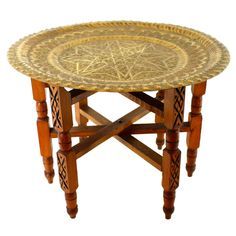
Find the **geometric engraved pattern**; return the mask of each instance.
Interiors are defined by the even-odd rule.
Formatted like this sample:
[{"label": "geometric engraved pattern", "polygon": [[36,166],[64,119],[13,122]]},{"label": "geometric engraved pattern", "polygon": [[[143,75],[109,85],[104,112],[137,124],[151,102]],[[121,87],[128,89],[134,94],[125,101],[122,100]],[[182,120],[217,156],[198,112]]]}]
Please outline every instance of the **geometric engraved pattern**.
[{"label": "geometric engraved pattern", "polygon": [[170,175],[170,190],[175,190],[179,185],[180,168],[181,153],[178,149],[172,156],[171,154],[171,158]]},{"label": "geometric engraved pattern", "polygon": [[74,25],[47,30],[39,33],[31,35],[19,41],[11,47],[8,54],[9,62],[18,70],[34,79],[42,81],[54,86],[65,87],[94,91],[128,92],[135,91],[146,91],[176,88],[202,82],[213,77],[223,71],[229,61],[229,55],[227,50],[223,45],[213,38],[203,33],[187,28],[179,26],[163,24],[155,24],[139,22],[122,22],[103,22]]},{"label": "geometric engraved pattern", "polygon": [[53,127],[59,131],[60,130],[63,128],[62,125],[62,119],[61,112],[59,104],[59,91],[58,87],[49,86],[50,96],[51,107],[53,123]]},{"label": "geometric engraved pattern", "polygon": [[145,80],[149,78],[162,76],[164,75],[171,74],[178,70],[186,64],[186,60],[181,60],[182,57],[186,58],[185,53],[178,48],[172,45],[172,48],[168,48],[167,46],[163,45],[161,41],[155,42],[148,42],[143,39],[121,37],[120,36],[118,41],[115,37],[115,39],[111,38],[106,40],[100,40],[85,42],[77,40],[74,44],[76,45],[68,47],[66,43],[57,55],[53,50],[50,55],[53,55],[55,63],[58,69],[63,68],[76,74],[83,77],[88,77],[94,80],[101,81],[105,80],[108,81],[113,81],[114,79],[118,81],[124,81],[133,80],[131,81]]},{"label": "geometric engraved pattern", "polygon": [[58,167],[59,175],[61,188],[65,191],[69,189],[67,173],[66,162],[66,156],[65,156],[59,152],[57,153]]},{"label": "geometric engraved pattern", "polygon": [[174,106],[174,121],[173,128],[177,128],[181,126],[183,122],[184,114],[184,110],[185,92],[185,87],[180,87],[182,88],[177,88],[175,89]]}]

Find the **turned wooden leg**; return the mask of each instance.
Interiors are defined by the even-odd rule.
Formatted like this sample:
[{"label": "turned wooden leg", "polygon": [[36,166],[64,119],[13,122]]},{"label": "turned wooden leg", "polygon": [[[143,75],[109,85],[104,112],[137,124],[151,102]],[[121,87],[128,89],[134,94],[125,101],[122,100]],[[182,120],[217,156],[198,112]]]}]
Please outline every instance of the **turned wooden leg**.
[{"label": "turned wooden leg", "polygon": [[[75,106],[75,110],[76,120],[78,124],[78,126],[86,126],[86,125],[88,121],[88,119],[81,114],[80,113],[80,108],[86,107],[88,104],[87,98],[82,100],[81,101],[76,103]],[[81,141],[86,138],[82,137],[84,138],[82,138],[81,136],[80,141]]]},{"label": "turned wooden leg", "polygon": [[44,173],[49,183],[53,183],[54,172],[53,168],[52,147],[50,134],[50,130],[47,113],[47,107],[45,89],[45,84],[39,81],[35,80],[32,79],[32,85],[33,97],[36,102],[36,108],[38,116],[37,121],[38,138],[39,142],[41,156],[43,157],[43,162],[45,170]]},{"label": "turned wooden leg", "polygon": [[181,88],[165,90],[165,94],[164,115],[164,123],[167,129],[166,134],[166,146],[163,151],[162,174],[163,174],[162,185],[164,189],[164,193],[163,195],[164,199],[164,203],[163,210],[165,214],[166,219],[170,219],[174,209],[175,191],[179,185],[180,167],[181,153],[178,148],[179,136],[179,128],[183,122],[184,110],[185,90],[185,86]]},{"label": "turned wooden leg", "polygon": [[188,145],[187,154],[187,160],[186,169],[189,177],[191,177],[196,167],[197,148],[198,149],[200,145],[201,130],[202,122],[201,106],[202,108],[202,96],[205,94],[206,90],[206,82],[203,82],[203,83],[192,85],[192,94],[191,111],[189,114],[190,132],[187,133],[187,147]]},{"label": "turned wooden leg", "polygon": [[174,211],[175,189],[178,187],[179,183],[180,166],[181,154],[180,150],[178,149],[179,131],[180,130],[167,130],[166,135],[166,147],[163,152],[163,182],[162,182],[164,190],[164,195],[163,193],[164,200],[164,204],[163,208],[166,218],[166,219],[170,219],[172,214]]},{"label": "turned wooden leg", "polygon": [[[164,133],[158,133],[157,135],[156,142],[158,149],[161,150],[163,145],[164,145]],[[158,91],[156,95],[156,99],[160,100],[158,101],[163,101],[164,97],[164,90],[159,90],[161,91]],[[155,122],[158,123],[163,123],[164,120],[163,117],[161,117],[157,115],[155,115]]]},{"label": "turned wooden leg", "polygon": [[59,175],[61,188],[65,193],[65,198],[67,206],[67,211],[71,218],[75,218],[78,210],[77,204],[77,200],[76,189],[78,188],[78,184],[77,169],[76,160],[75,156],[70,153],[71,147],[71,139],[70,130],[72,126],[72,111],[71,107],[70,96],[68,92],[64,88],[58,87],[54,87],[50,86],[50,93],[51,103],[53,122],[54,128],[57,130],[60,149],[57,153],[58,165]]}]

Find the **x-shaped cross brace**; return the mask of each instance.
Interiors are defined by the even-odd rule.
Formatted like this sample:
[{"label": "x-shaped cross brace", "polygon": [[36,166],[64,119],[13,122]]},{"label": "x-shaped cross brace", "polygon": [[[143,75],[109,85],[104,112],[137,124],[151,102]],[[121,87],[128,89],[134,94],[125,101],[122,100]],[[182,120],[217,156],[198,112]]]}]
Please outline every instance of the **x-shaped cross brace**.
[{"label": "x-shaped cross brace", "polygon": [[[113,123],[95,111],[91,108],[87,108],[81,111],[81,115],[82,114],[89,119],[95,123],[99,125],[107,125],[106,127],[102,128],[98,131],[102,134],[105,132],[108,132],[107,136],[106,134],[106,139],[107,139],[115,135],[115,138],[120,142],[138,154],[154,166],[159,169],[161,169],[161,156],[148,147],[138,140],[131,135],[127,134],[122,134],[122,130],[123,131],[129,126],[129,122],[125,120],[135,113],[138,113],[138,118],[136,115],[135,120],[142,117],[148,113],[147,111],[141,108],[138,108],[132,112]],[[114,124],[115,124],[118,123],[120,131],[116,129]],[[85,140],[81,142],[86,144],[86,140]],[[97,135],[98,133],[94,134]],[[110,130],[115,130],[113,131]]]},{"label": "x-shaped cross brace", "polygon": [[[151,111],[163,117],[163,103],[142,92],[133,92],[131,93],[121,93],[122,95],[139,104],[141,106],[113,122],[112,122],[88,106],[80,109],[80,114],[92,121],[99,126],[73,127],[70,132],[72,137],[88,137],[76,145],[72,147],[70,151],[65,154],[78,158],[82,156],[100,144],[113,136],[120,142],[136,153],[156,168],[160,170],[162,169],[162,156],[157,153],[134,137],[130,134],[151,133],[164,133],[166,129],[163,123],[141,124],[133,125],[133,123],[140,119]],[[77,90],[73,90],[70,92],[73,96],[71,101],[78,102],[94,93],[92,92]],[[181,131],[188,131],[188,122],[185,122],[181,128]],[[51,130],[52,137],[56,137],[56,133]],[[66,152],[59,151],[62,156]]]}]

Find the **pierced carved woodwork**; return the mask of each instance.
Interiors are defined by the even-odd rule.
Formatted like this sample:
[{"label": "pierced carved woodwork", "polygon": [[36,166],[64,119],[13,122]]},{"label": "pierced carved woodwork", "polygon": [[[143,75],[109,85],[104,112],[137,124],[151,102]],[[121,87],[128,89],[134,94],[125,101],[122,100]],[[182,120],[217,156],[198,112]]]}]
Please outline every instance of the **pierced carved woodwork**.
[{"label": "pierced carved woodwork", "polygon": [[66,192],[69,190],[68,177],[67,169],[66,164],[66,155],[65,157],[62,153],[58,152],[57,155],[58,164],[58,168],[60,183],[62,189]]},{"label": "pierced carved woodwork", "polygon": [[60,106],[59,95],[59,91],[58,87],[49,86],[50,94],[51,107],[52,115],[53,125],[57,130],[61,130],[63,127],[62,122],[62,118]]},{"label": "pierced carved woodwork", "polygon": [[65,193],[71,193],[75,192],[78,186],[77,170],[76,159],[75,155],[69,151],[71,151],[71,137],[69,132],[62,132],[58,134],[58,139],[60,147],[60,149],[57,153],[58,163],[58,168],[60,180],[61,187]]},{"label": "pierced carved woodwork", "polygon": [[185,87],[180,87],[182,88],[177,88],[175,89],[175,93],[174,112],[174,120],[173,127],[175,127],[176,128],[181,126],[183,122],[184,110],[185,92]]},{"label": "pierced carved woodwork", "polygon": [[171,156],[170,171],[170,190],[175,190],[179,185],[180,170],[180,166],[181,154],[179,150],[178,150]]},{"label": "pierced carved woodwork", "polygon": [[54,129],[55,128],[58,132],[69,131],[73,124],[72,121],[72,114],[71,103],[72,105],[71,97],[70,93],[64,88],[63,87],[59,87],[49,86],[50,96],[52,115]]},{"label": "pierced carved woodwork", "polygon": [[76,189],[78,188],[78,184],[77,169],[76,160],[74,156],[67,152],[63,152],[61,150],[57,152],[58,162],[58,168],[59,172],[60,184],[62,189],[65,193],[66,206],[67,212],[70,216],[71,218],[75,218],[78,210],[77,203],[77,198]]},{"label": "pierced carved woodwork", "polygon": [[164,109],[164,113],[165,125],[167,129],[177,129],[182,125],[184,118],[184,111],[185,91],[185,87],[180,87],[182,88],[178,88],[165,90],[164,101],[165,99]]},{"label": "pierced carved woodwork", "polygon": [[63,191],[68,192],[70,191],[69,184],[68,176],[67,157],[66,152],[71,150],[71,137],[69,132],[61,132],[59,133],[58,134],[58,140],[61,152],[57,152],[58,168],[60,183],[61,187]]}]

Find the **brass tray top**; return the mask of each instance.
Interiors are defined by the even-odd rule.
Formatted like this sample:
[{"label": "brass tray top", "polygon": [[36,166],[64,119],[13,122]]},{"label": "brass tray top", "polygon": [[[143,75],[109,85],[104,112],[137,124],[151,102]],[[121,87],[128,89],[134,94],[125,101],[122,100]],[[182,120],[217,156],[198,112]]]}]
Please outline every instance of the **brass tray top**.
[{"label": "brass tray top", "polygon": [[179,87],[202,82],[211,78],[222,72],[229,62],[229,54],[226,48],[219,42],[210,36],[195,30],[175,25],[123,21],[119,22],[100,22],[67,26],[47,30],[25,37],[14,44],[10,49],[8,53],[8,58],[11,65],[16,69],[31,78],[45,82],[51,85],[94,91],[129,92],[132,91],[149,91]]}]

